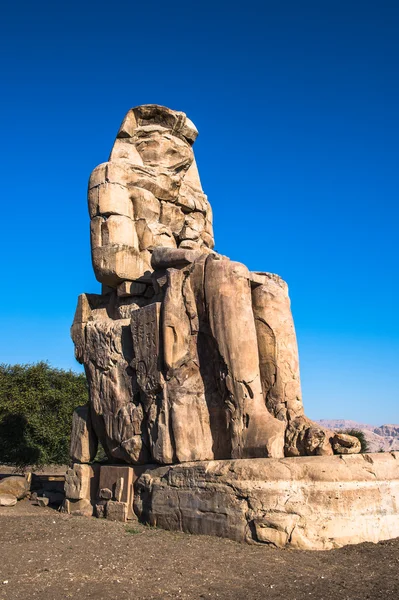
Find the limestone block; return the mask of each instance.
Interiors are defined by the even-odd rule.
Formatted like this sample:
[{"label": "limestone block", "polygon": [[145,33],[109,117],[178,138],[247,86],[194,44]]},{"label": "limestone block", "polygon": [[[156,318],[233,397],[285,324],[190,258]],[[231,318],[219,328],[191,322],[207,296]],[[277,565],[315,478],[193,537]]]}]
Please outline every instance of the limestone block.
[{"label": "limestone block", "polygon": [[333,439],[332,445],[335,453],[340,454],[355,454],[361,452],[361,444],[359,440],[353,436],[348,435],[340,433],[335,433]]},{"label": "limestone block", "polygon": [[111,500],[107,502],[106,509],[106,517],[108,520],[126,522],[128,518],[128,507],[126,503],[122,502],[114,501]]},{"label": "limestone block", "polygon": [[90,405],[86,405],[75,408],[72,419],[72,426],[70,450],[70,457],[73,462],[87,463],[93,461],[96,455],[98,446],[98,439],[92,427],[90,415]]},{"label": "limestone block", "polygon": [[137,126],[137,122],[135,114],[134,109],[130,109],[124,118],[121,125],[117,135],[118,138],[123,138],[132,137]]},{"label": "limestone block", "polygon": [[116,183],[104,183],[98,187],[98,203],[96,211],[94,214],[108,215],[121,215],[133,219],[133,204],[127,187],[121,185]]},{"label": "limestone block", "polygon": [[200,232],[199,232],[185,224],[180,234],[180,239],[185,240],[199,240],[200,236]]},{"label": "limestone block", "polygon": [[[120,502],[131,503],[133,502],[133,491],[134,471],[133,467],[125,465],[101,465],[99,484],[100,491],[107,490],[111,492],[111,496],[99,496],[105,499],[115,499]],[[123,485],[121,485],[121,481],[123,481]],[[119,495],[119,499],[115,498]]]},{"label": "limestone block", "polygon": [[145,189],[139,188],[132,188],[130,191],[130,195],[134,211],[134,217],[136,220],[143,219],[148,223],[159,221],[160,215],[160,201],[156,199],[153,193]]},{"label": "limestone block", "polygon": [[194,231],[198,232],[200,234],[204,230],[205,226],[205,219],[204,215],[200,212],[194,212],[186,215],[185,220],[185,225]]},{"label": "limestone block", "polygon": [[75,463],[72,467],[67,470],[65,477],[65,485],[64,489],[66,498],[73,500],[79,500],[86,499],[89,501],[95,498],[97,492],[99,469],[99,465],[92,465]]},{"label": "limestone block", "polygon": [[138,248],[138,240],[134,221],[125,216],[117,215],[111,215],[104,220],[101,226],[102,245],[124,245],[129,247]]},{"label": "limestone block", "polygon": [[178,198],[181,179],[181,175],[168,170],[162,170],[148,166],[142,167],[128,163],[127,166],[128,170],[126,178],[129,190],[136,188],[142,188],[152,193],[157,199],[174,202]]},{"label": "limestone block", "polygon": [[124,479],[125,478],[121,477],[117,480],[115,488],[115,500],[119,502],[121,502],[124,490]]},{"label": "limestone block", "polygon": [[182,267],[191,263],[201,256],[201,251],[193,251],[182,249],[172,249],[161,247],[159,247],[154,249],[151,260],[152,267],[155,269],[166,269],[170,267]]},{"label": "limestone block", "polygon": [[88,185],[89,190],[95,188],[106,181],[107,181],[107,167],[108,163],[106,162],[97,166],[91,173]]},{"label": "limestone block", "polygon": [[214,245],[214,242],[213,235],[211,235],[205,231],[202,231],[200,236],[205,246],[206,246],[211,249],[213,249]]},{"label": "limestone block", "polygon": [[181,183],[178,196],[175,203],[182,207],[183,212],[188,213],[195,211],[199,211],[207,214],[210,206],[207,200],[207,196],[203,193],[201,186],[197,187],[192,186],[189,181],[188,178],[190,172],[190,168]]},{"label": "limestone block", "polygon": [[108,500],[112,499],[113,495],[112,490],[107,487],[104,488],[100,487],[99,494],[99,498],[104,500]]},{"label": "limestone block", "polygon": [[17,499],[21,499],[26,496],[30,488],[30,483],[28,479],[24,476],[8,476],[0,480],[0,494],[8,494],[13,496]]},{"label": "limestone block", "polygon": [[146,284],[135,281],[125,281],[117,287],[117,294],[119,297],[140,296],[144,294],[147,288]]},{"label": "limestone block", "polygon": [[140,278],[147,269],[147,263],[144,262],[139,250],[130,246],[119,244],[111,245],[97,247],[92,247],[92,260],[94,270],[97,280],[111,287],[115,287],[124,280],[134,280]]},{"label": "limestone block", "polygon": [[196,238],[195,240],[191,240],[183,239],[179,244],[179,248],[186,249],[196,250],[200,250],[202,247],[202,239],[200,238]]},{"label": "limestone block", "polygon": [[170,228],[166,226],[161,223],[150,223],[148,226],[152,234],[153,241],[152,239],[151,249],[156,248],[154,247],[176,248],[176,241]]},{"label": "limestone block", "polygon": [[192,121],[187,117],[186,117],[185,121],[180,130],[182,134],[192,145],[194,143],[198,135],[198,131],[196,127]]},{"label": "limestone block", "polygon": [[9,493],[6,493],[0,492],[0,506],[9,507],[11,507],[17,504],[17,498],[13,495]]},{"label": "limestone block", "polygon": [[43,508],[48,506],[50,502],[49,498],[44,496],[45,497],[37,497],[37,504],[39,507],[43,507]]},{"label": "limestone block", "polygon": [[138,220],[136,223],[136,228],[138,236],[140,250],[151,250],[156,247],[176,247],[176,242],[171,230],[161,223],[149,223],[144,220]]},{"label": "limestone block", "polygon": [[102,240],[102,235],[101,228],[104,221],[104,217],[100,216],[96,216],[91,219],[90,224],[90,229],[91,245],[92,251],[97,248],[99,248],[103,245]]},{"label": "limestone block", "polygon": [[202,188],[199,175],[198,169],[195,158],[193,155],[193,160],[188,170],[185,175],[184,180],[184,184],[194,188],[198,190],[202,191]]},{"label": "limestone block", "polygon": [[93,516],[93,506],[88,499],[77,499],[79,500],[66,499],[64,502],[64,511],[68,514],[75,516],[80,516],[89,517]]},{"label": "limestone block", "polygon": [[126,161],[135,165],[143,165],[143,161],[135,145],[132,140],[125,138],[116,139],[109,158],[109,161]]},{"label": "limestone block", "polygon": [[230,460],[189,463],[158,468],[144,473],[136,482],[135,511],[141,521],[168,529],[176,529],[191,533],[222,536],[239,541],[310,550],[325,550],[362,542],[375,542],[399,536],[399,452],[342,456],[320,456],[273,459]]},{"label": "limestone block", "polygon": [[160,222],[166,226],[176,235],[180,233],[183,227],[185,220],[185,216],[181,208],[169,202],[161,202],[161,207]]}]

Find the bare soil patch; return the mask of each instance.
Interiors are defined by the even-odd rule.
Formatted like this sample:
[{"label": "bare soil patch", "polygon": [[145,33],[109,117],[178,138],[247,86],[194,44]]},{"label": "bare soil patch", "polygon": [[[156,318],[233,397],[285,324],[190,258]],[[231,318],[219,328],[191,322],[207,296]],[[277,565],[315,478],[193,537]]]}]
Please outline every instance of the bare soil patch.
[{"label": "bare soil patch", "polygon": [[62,514],[49,508],[40,508],[23,499],[13,508],[0,508],[0,598],[10,600],[38,598],[42,600],[56,600],[71,598],[104,600],[129,599],[139,600],[173,598],[189,599],[218,598],[222,599],[319,600],[332,600],[399,599],[399,539],[377,544],[368,543],[327,552],[311,552],[275,549],[268,547],[239,544],[229,540],[170,532],[142,526],[134,522],[125,524]]}]

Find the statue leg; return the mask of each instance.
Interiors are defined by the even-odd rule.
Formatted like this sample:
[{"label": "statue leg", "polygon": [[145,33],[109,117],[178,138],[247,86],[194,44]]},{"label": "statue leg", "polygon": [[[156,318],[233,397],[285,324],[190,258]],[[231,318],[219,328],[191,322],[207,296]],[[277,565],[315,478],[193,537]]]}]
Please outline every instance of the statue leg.
[{"label": "statue leg", "polygon": [[230,412],[231,452],[233,458],[266,457],[282,457],[283,453],[285,423],[277,419],[268,411],[263,397],[260,376],[257,337],[253,312],[248,270],[244,265],[227,260],[219,260],[211,255],[206,262],[205,273],[205,289],[206,309],[211,333],[216,342],[221,359],[225,366],[222,376],[228,391],[228,408]]},{"label": "statue leg", "polygon": [[271,414],[286,425],[284,451],[286,456],[313,455],[330,455],[336,452],[350,453],[359,451],[358,439],[348,436],[344,436],[323,428],[309,419],[304,414],[300,382],[298,350],[287,285],[281,278],[273,274],[263,273],[264,283],[255,287],[252,292],[253,310],[258,340],[260,371],[262,388],[267,407]]}]

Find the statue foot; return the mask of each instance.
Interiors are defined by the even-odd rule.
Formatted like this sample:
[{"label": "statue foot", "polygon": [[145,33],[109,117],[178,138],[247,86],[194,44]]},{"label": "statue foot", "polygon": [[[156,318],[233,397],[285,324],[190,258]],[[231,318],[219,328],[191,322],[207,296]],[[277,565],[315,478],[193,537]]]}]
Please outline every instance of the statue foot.
[{"label": "statue foot", "polygon": [[355,454],[360,452],[361,448],[360,442],[356,437],[345,434],[339,433],[323,428],[306,417],[300,416],[288,422],[285,435],[285,456],[301,456],[322,455],[345,454]]}]

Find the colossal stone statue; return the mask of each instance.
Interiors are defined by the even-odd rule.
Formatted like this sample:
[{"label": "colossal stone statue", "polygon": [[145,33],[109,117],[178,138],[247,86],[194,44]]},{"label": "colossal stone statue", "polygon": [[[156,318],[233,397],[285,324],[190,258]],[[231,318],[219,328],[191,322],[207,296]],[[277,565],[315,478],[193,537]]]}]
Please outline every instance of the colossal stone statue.
[{"label": "colossal stone statue", "polygon": [[74,462],[88,462],[94,458],[98,439],[112,463],[144,464],[154,462],[161,464],[218,459],[318,455],[360,452],[358,439],[324,430],[304,416],[299,374],[298,351],[287,286],[278,275],[249,271],[244,265],[230,260],[214,251],[211,207],[202,189],[192,147],[198,131],[184,113],[155,105],[145,105],[130,110],[121,125],[108,162],[97,167],[90,177],[88,198],[91,221],[91,246],[94,271],[103,288],[101,295],[87,294],[80,295],[72,331],[76,357],[84,365],[90,389],[90,405],[74,415],[71,454]]}]

